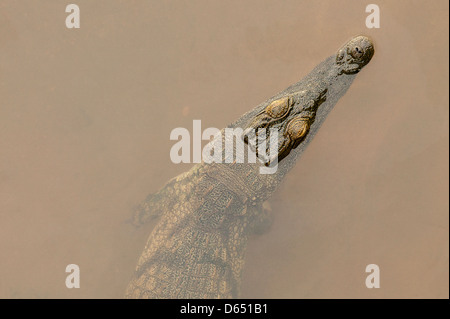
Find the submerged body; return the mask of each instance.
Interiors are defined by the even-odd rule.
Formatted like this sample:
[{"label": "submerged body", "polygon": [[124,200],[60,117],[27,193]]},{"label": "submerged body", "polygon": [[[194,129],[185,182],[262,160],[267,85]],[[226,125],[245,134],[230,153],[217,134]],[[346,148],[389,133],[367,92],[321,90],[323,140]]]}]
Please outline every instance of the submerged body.
[{"label": "submerged body", "polygon": [[[263,203],[273,193],[314,136],[330,111],[350,86],[356,75],[372,58],[374,51],[371,41],[366,37],[358,36],[346,43],[338,52],[321,63],[305,78],[256,107],[227,127],[243,129],[242,139],[258,152],[257,146],[252,143],[260,128],[277,130],[278,134],[278,152],[264,163],[202,163],[195,166],[189,171],[171,180],[157,193],[149,196],[134,215],[134,223],[139,225],[155,217],[161,218],[149,238],[137,266],[135,274],[126,291],[127,298],[238,298],[245,251],[248,237],[262,227],[267,220],[267,210],[263,209]],[[260,174],[260,166],[271,164],[275,159],[279,165],[273,174]]]}]

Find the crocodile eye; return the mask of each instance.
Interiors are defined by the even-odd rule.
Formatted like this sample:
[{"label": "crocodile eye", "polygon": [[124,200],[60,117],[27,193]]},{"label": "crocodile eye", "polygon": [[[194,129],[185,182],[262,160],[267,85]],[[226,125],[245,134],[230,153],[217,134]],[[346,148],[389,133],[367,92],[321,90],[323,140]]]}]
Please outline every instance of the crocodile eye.
[{"label": "crocodile eye", "polygon": [[362,49],[358,46],[355,46],[351,51],[351,53],[352,57],[356,59],[360,59],[363,55],[364,53]]},{"label": "crocodile eye", "polygon": [[302,117],[298,117],[293,119],[288,123],[286,130],[287,134],[294,140],[298,140],[306,135],[309,129],[309,123],[308,119]]},{"label": "crocodile eye", "polygon": [[273,118],[277,119],[282,117],[286,115],[288,112],[290,108],[289,98],[287,97],[280,99],[272,102],[269,106],[266,107],[266,113],[270,115]]}]

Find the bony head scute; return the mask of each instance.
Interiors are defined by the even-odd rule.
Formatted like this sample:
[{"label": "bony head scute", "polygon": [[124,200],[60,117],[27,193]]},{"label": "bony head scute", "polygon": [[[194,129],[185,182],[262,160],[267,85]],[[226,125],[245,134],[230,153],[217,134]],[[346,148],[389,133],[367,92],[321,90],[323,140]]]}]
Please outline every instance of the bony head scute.
[{"label": "bony head scute", "polygon": [[374,47],[372,41],[368,37],[364,36],[356,36],[349,41],[340,48],[337,53],[336,58],[336,62],[342,69],[342,73],[351,74],[358,73],[364,66],[368,64],[373,56],[374,52]]}]

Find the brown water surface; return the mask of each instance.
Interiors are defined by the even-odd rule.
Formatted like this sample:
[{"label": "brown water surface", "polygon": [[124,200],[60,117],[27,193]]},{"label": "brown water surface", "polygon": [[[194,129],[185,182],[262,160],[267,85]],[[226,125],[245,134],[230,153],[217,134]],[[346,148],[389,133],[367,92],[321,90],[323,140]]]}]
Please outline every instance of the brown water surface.
[{"label": "brown water surface", "polygon": [[[201,119],[203,127],[224,127],[243,113],[298,80],[355,34],[366,34],[374,40],[376,52],[372,61],[358,76],[347,94],[342,98],[272,201],[275,218],[271,231],[250,241],[242,286],[243,298],[449,298],[449,188],[448,1],[377,1],[381,11],[381,29],[366,29],[365,1],[116,1],[76,1],[81,10],[81,29],[66,29],[65,1],[1,1],[0,10],[0,298],[121,298],[154,223],[137,230],[126,223],[134,206],[174,176],[190,168],[191,164],[175,165],[169,159],[171,129],[178,127],[192,128],[192,119]],[[73,262],[81,267],[81,289],[67,289],[65,267]],[[373,262],[381,268],[381,289],[367,289],[365,267]]]}]

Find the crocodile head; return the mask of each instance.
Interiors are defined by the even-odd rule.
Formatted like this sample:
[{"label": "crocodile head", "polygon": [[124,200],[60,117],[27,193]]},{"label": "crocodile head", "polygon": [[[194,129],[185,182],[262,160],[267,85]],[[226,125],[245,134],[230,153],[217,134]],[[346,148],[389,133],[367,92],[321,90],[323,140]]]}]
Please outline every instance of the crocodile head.
[{"label": "crocodile head", "polygon": [[[243,139],[266,166],[279,162],[302,143],[310,131],[311,125],[314,123],[319,106],[327,100],[330,94],[336,96],[344,92],[351,82],[347,82],[365,66],[369,63],[374,54],[374,47],[370,39],[364,36],[356,36],[341,47],[335,57],[331,57],[309,75],[309,79],[295,92],[290,92],[277,99],[273,100],[257,113],[252,118],[247,124],[243,133]],[[277,147],[272,150],[269,144],[273,144],[269,137],[275,131]],[[328,92],[331,86],[336,87],[332,93]]]},{"label": "crocodile head", "polygon": [[[304,90],[293,93],[273,101],[257,114],[247,126],[243,133],[243,139],[251,148],[266,166],[282,160],[284,158],[303,141],[309,131],[310,127],[314,120],[318,108],[326,99],[327,88],[320,90]],[[270,139],[276,131],[275,141]]]},{"label": "crocodile head", "polygon": [[349,41],[341,47],[338,51],[336,55],[336,64],[342,68],[340,72],[347,74],[354,74],[359,72],[365,65],[369,63],[374,54],[374,48],[373,44],[369,38],[364,36],[356,36]]}]

